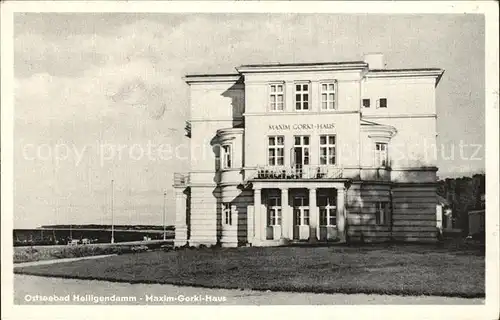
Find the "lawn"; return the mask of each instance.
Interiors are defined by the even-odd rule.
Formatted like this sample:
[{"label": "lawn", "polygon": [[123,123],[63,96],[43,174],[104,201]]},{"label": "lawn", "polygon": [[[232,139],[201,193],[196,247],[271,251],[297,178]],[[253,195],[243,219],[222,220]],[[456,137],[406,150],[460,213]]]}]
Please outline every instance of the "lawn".
[{"label": "lawn", "polygon": [[157,251],[120,255],[103,259],[16,268],[15,273],[60,277],[103,280],[136,283],[163,283],[204,287],[305,292],[342,293],[367,293],[409,295],[427,295],[473,297],[484,297],[485,266],[484,259],[484,251],[475,249],[458,249],[444,248],[431,245],[365,245],[360,246],[245,248],[222,248],[184,249],[166,252]]}]

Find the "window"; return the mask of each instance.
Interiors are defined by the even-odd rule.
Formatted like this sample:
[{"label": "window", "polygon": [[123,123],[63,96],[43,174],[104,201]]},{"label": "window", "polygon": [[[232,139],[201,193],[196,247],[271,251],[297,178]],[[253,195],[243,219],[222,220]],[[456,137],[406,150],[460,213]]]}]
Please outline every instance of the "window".
[{"label": "window", "polygon": [[375,146],[375,165],[380,167],[384,167],[387,166],[388,159],[387,152],[387,143],[376,143]]},{"label": "window", "polygon": [[390,209],[389,202],[376,202],[376,224],[379,225],[386,225],[390,223]]},{"label": "window", "polygon": [[229,145],[223,145],[222,148],[222,160],[223,158],[222,164],[222,168],[224,169],[231,168],[232,163],[231,146]]},{"label": "window", "polygon": [[270,110],[273,111],[280,111],[284,110],[284,85],[282,84],[271,84],[270,87]]},{"label": "window", "polygon": [[387,108],[387,98],[379,98],[381,99],[377,100],[377,108]]},{"label": "window", "polygon": [[296,84],[295,87],[295,109],[298,110],[309,110],[309,84]]},{"label": "window", "polygon": [[309,165],[310,155],[309,151],[310,143],[310,137],[308,136],[294,136],[294,140],[293,157],[292,161],[295,166],[300,167],[304,165]]},{"label": "window", "polygon": [[231,204],[229,203],[223,203],[223,223],[226,225],[232,225],[232,219]]},{"label": "window", "polygon": [[363,99],[362,102],[364,108],[370,108],[370,99]]},{"label": "window", "polygon": [[268,226],[274,226],[281,225],[281,198],[279,197],[270,197],[268,200]]},{"label": "window", "polygon": [[280,166],[284,165],[284,137],[282,136],[272,136],[268,137],[268,165],[273,166]]},{"label": "window", "polygon": [[331,82],[332,83],[322,83],[321,86],[321,110],[331,110],[335,109],[335,83]]},{"label": "window", "polygon": [[318,204],[320,216],[320,226],[336,226],[336,207],[332,200],[334,200],[330,197],[324,196],[320,196],[318,199]]},{"label": "window", "polygon": [[336,163],[336,136],[334,135],[321,135],[320,138],[320,164],[323,165],[335,165]]},{"label": "window", "polygon": [[294,224],[297,225],[309,225],[310,221],[309,199],[306,197],[294,197],[293,201],[294,217]]}]

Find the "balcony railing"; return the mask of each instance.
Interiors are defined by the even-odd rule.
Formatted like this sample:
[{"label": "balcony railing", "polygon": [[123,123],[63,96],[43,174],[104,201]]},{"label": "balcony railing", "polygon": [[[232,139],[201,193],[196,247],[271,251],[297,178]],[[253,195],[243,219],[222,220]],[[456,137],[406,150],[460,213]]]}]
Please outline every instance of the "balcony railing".
[{"label": "balcony railing", "polygon": [[174,173],[174,186],[178,186],[182,187],[183,186],[188,186],[190,182],[190,177],[189,173]]},{"label": "balcony railing", "polygon": [[260,166],[256,168],[256,172],[252,174],[250,179],[263,179],[261,180],[270,179],[340,179],[343,175],[343,169],[338,167],[323,165],[309,165],[307,166],[295,166],[291,167],[279,166]]}]

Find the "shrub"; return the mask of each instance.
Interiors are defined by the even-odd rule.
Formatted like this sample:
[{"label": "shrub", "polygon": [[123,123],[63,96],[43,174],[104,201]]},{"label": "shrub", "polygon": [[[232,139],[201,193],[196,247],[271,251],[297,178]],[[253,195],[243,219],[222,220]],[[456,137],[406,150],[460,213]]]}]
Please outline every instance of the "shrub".
[{"label": "shrub", "polygon": [[132,251],[130,246],[111,245],[107,246],[100,246],[87,245],[83,246],[57,246],[37,248],[29,247],[15,247],[14,250],[14,258],[13,256],[14,263],[26,262],[55,259],[70,258],[92,256],[110,254],[120,254]]}]

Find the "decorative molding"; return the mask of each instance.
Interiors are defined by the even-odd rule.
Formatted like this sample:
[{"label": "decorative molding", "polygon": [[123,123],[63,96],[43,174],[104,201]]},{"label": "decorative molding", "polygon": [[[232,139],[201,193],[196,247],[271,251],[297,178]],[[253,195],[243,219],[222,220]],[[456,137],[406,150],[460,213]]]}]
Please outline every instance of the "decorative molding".
[{"label": "decorative molding", "polygon": [[[188,186],[192,188],[192,187],[196,187],[213,188],[217,188],[218,186],[217,184],[201,183],[192,183]],[[209,196],[212,197],[212,195]]]},{"label": "decorative molding", "polygon": [[292,112],[288,111],[279,111],[269,112],[249,113],[245,113],[242,115],[246,117],[249,116],[266,116],[287,115],[314,115],[335,114],[357,114],[361,112],[358,110],[354,110],[345,111],[334,109],[335,110],[313,111],[296,111]]},{"label": "decorative molding", "polygon": [[183,79],[187,84],[198,83],[212,83],[216,82],[221,83],[232,83],[236,82],[241,79],[242,76],[239,74],[202,74],[196,75],[198,74],[194,74],[190,75],[186,75]]},{"label": "decorative molding", "polygon": [[389,125],[385,125],[374,123],[362,122],[360,128],[362,132],[366,132],[370,138],[375,139],[375,140],[380,139],[384,140],[384,142],[388,142],[397,132],[397,129],[394,127]]},{"label": "decorative molding", "polygon": [[437,85],[441,78],[444,73],[444,69],[434,68],[421,68],[419,69],[374,69],[370,70],[365,76],[367,78],[383,78],[406,77],[435,77],[436,81],[435,85]]},{"label": "decorative molding", "polygon": [[188,120],[192,123],[195,122],[230,122],[239,121],[243,121],[243,117],[236,117],[238,118],[222,119],[196,119],[196,118]]},{"label": "decorative molding", "polygon": [[223,128],[225,129],[221,129],[217,130],[217,135],[220,136],[240,134],[242,134],[246,131],[245,130],[244,128]]},{"label": "decorative molding", "polygon": [[381,118],[379,119],[390,118],[437,118],[437,114],[395,114],[389,115],[391,114],[382,115],[384,114],[376,115],[377,114],[372,115],[368,115],[362,114],[362,120],[365,119],[376,119]]},{"label": "decorative molding", "polygon": [[438,171],[438,168],[435,166],[420,166],[418,167],[391,167],[391,170],[394,171],[434,171],[434,172]]},{"label": "decorative molding", "polygon": [[363,70],[369,67],[365,62],[359,61],[354,61],[352,62],[324,63],[282,64],[272,64],[248,65],[244,65],[235,69],[240,73],[262,73],[283,72],[320,71],[330,71],[353,70]]}]

